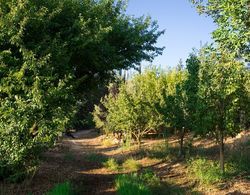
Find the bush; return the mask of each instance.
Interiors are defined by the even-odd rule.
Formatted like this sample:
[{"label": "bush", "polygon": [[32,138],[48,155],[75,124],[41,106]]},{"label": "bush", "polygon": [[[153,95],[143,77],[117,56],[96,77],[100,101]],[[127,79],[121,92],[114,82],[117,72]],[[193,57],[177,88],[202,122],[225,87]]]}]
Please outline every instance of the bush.
[{"label": "bush", "polygon": [[54,187],[52,187],[54,188],[45,195],[71,195],[73,194],[71,184],[69,182],[65,182],[65,183],[58,184]]},{"label": "bush", "polygon": [[204,158],[200,158],[196,159],[193,159],[189,160],[188,166],[188,170],[190,174],[193,178],[194,175],[195,177],[199,182],[201,184],[209,185],[218,182],[223,181],[221,180],[225,177],[224,176],[222,172],[218,163],[211,160],[208,160]]},{"label": "bush", "polygon": [[155,189],[160,187],[161,186],[160,179],[150,170],[148,169],[141,173],[142,174],[135,173],[120,175],[116,178],[115,183],[116,189],[119,195],[149,195],[154,194],[154,191]]},{"label": "bush", "polygon": [[115,159],[113,158],[110,159],[103,163],[103,164],[105,167],[106,168],[111,171],[118,171],[119,169],[119,165]]},{"label": "bush", "polygon": [[141,168],[141,164],[137,162],[137,161],[132,158],[128,159],[122,164],[123,169],[127,171],[136,171],[140,169]]}]

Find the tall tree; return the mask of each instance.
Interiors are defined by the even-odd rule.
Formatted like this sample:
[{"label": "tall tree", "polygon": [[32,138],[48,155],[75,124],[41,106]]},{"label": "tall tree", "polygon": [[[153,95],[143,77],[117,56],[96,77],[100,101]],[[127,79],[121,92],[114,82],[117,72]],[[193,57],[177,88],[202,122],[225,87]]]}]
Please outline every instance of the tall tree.
[{"label": "tall tree", "polygon": [[200,62],[197,55],[194,53],[192,53],[186,61],[187,77],[187,78],[185,81],[184,88],[187,98],[187,128],[192,131],[193,130],[194,130],[196,123],[197,104],[198,98],[198,94],[199,76],[199,72]]},{"label": "tall tree", "polygon": [[199,124],[197,129],[200,134],[209,134],[215,138],[219,142],[220,156],[220,166],[222,171],[224,172],[224,139],[228,136],[235,136],[241,129],[241,121],[240,119],[242,111],[246,111],[249,104],[249,95],[246,90],[246,81],[250,78],[247,78],[246,71],[243,64],[235,60],[233,54],[223,53],[219,53],[214,50],[206,49],[201,54],[200,62],[201,60],[199,75],[199,91],[198,89],[199,100],[197,105],[199,112],[197,123]]},{"label": "tall tree", "polygon": [[167,124],[171,127],[175,128],[176,132],[177,133],[179,137],[180,147],[180,155],[183,156],[184,154],[184,139],[187,129],[187,116],[187,98],[185,90],[185,85],[186,75],[187,77],[186,71],[182,70],[178,69],[180,70],[175,70],[167,72],[165,76],[166,82],[167,83],[163,94],[165,104],[161,108],[165,117],[164,117]]},{"label": "tall tree", "polygon": [[209,1],[201,0],[189,0],[195,4],[199,13],[203,13],[211,16],[214,21],[218,26],[216,30],[213,33],[213,37],[218,44],[221,48],[229,50],[230,52],[234,52],[236,57],[245,58],[249,63],[250,59],[250,0],[207,0]]},{"label": "tall tree", "polygon": [[158,30],[157,24],[148,17],[135,18],[125,15],[124,1],[106,0],[95,1],[91,0],[74,1],[70,0],[56,0],[52,1],[42,0],[0,0],[0,179],[11,175],[16,178],[20,172],[25,173],[37,158],[41,150],[54,143],[57,136],[69,124],[76,109],[76,102],[85,102],[87,95],[95,87],[111,78],[114,69],[125,69],[138,66],[142,60],[151,60],[157,55],[161,53],[163,49],[154,46],[158,38],[163,32]]}]

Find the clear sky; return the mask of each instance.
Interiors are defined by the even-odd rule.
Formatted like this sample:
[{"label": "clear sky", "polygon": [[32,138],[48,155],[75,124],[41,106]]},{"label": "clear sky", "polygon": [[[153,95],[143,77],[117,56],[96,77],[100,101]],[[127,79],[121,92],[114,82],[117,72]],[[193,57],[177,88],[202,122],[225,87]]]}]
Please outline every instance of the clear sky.
[{"label": "clear sky", "polygon": [[[201,44],[210,43],[212,42],[211,37],[211,33],[216,27],[211,18],[199,15],[189,1],[190,0],[129,0],[127,12],[129,15],[133,15],[138,17],[144,15],[150,15],[153,19],[158,21],[159,29],[161,30],[165,29],[165,34],[160,37],[157,44],[159,46],[164,46],[166,47],[162,56],[157,57],[153,62],[154,65],[159,65],[163,68],[176,66],[181,58],[184,63],[193,48],[200,49]],[[143,65],[149,63],[142,62]]]}]

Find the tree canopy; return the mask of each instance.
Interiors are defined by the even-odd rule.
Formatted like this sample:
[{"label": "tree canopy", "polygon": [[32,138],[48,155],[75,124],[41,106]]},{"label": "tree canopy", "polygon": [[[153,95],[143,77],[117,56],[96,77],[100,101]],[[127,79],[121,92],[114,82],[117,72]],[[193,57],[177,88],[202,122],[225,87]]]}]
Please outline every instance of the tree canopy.
[{"label": "tree canopy", "polygon": [[219,43],[219,46],[230,51],[230,52],[234,52],[236,57],[240,57],[246,59],[249,63],[250,59],[250,0],[211,0],[205,1],[191,0],[197,7],[199,13],[203,13],[211,16],[214,21],[218,26],[216,30],[213,33],[213,37],[216,42]]},{"label": "tree canopy", "polygon": [[15,178],[19,177],[20,172],[25,173],[32,165],[42,148],[45,148],[54,142],[59,133],[65,129],[71,120],[76,108],[76,103],[83,99],[84,94],[89,93],[91,89],[108,80],[112,76],[115,69],[126,69],[137,66],[143,60],[152,60],[156,55],[161,54],[163,48],[154,47],[158,37],[164,32],[158,30],[157,24],[148,17],[135,18],[125,15],[125,1],[105,0],[96,1],[92,0],[56,0],[52,1],[42,0],[0,0],[0,178],[11,175]]}]

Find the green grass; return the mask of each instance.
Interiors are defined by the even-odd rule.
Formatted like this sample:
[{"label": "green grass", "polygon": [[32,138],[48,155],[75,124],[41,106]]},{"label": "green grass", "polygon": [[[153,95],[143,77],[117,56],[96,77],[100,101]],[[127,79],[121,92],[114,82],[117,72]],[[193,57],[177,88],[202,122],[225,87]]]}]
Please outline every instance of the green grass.
[{"label": "green grass", "polygon": [[103,145],[107,147],[110,147],[114,145],[113,142],[113,140],[109,138],[105,138],[102,142],[102,146]]},{"label": "green grass", "polygon": [[120,169],[119,165],[115,159],[113,158],[108,159],[106,162],[103,163],[104,167],[108,169],[108,170],[115,171],[119,171]]},{"label": "green grass", "polygon": [[139,163],[134,159],[132,158],[130,158],[126,160],[122,165],[123,169],[129,171],[137,171],[142,167],[140,163]]},{"label": "green grass", "polygon": [[135,173],[120,175],[116,178],[115,183],[116,188],[118,195],[149,195],[154,194],[153,188],[155,188],[158,186],[160,186],[160,179],[151,171],[146,171],[140,174],[136,173]]},{"label": "green grass", "polygon": [[[223,174],[220,169],[219,163],[214,161],[203,158],[200,158],[196,159],[190,159],[188,163],[188,171],[190,175],[192,178],[196,178],[201,185],[210,185],[220,182],[224,179],[225,179],[226,174]],[[229,164],[225,164],[225,168],[227,173],[229,174],[233,172],[234,169]]]},{"label": "green grass", "polygon": [[71,184],[68,182],[63,182],[65,183],[58,184],[51,189],[51,191],[47,192],[46,195],[71,195],[73,194]]},{"label": "green grass", "polygon": [[162,159],[164,160],[170,158],[171,153],[171,149],[168,144],[164,143],[159,144],[153,146],[153,147],[145,151],[144,151],[148,157],[158,159]]},{"label": "green grass", "polygon": [[69,161],[74,161],[75,160],[75,156],[70,152],[66,152],[64,155],[64,160]]},{"label": "green grass", "polygon": [[86,156],[86,160],[90,162],[94,162],[103,163],[107,161],[109,159],[107,157],[101,154],[95,153],[91,153]]},{"label": "green grass", "polygon": [[235,174],[246,175],[246,178],[249,179],[250,179],[250,153],[249,151],[244,153],[239,151],[230,156],[229,161],[232,165],[234,168],[234,170]]}]

